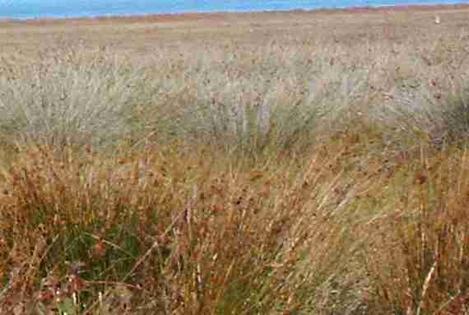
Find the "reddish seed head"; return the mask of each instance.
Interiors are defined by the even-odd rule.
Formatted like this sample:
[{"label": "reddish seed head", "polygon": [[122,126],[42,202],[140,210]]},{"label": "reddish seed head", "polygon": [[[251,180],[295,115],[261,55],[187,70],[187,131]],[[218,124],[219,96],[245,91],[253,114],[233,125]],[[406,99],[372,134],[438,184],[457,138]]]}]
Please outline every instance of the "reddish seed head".
[{"label": "reddish seed head", "polygon": [[54,292],[50,290],[44,290],[38,294],[37,300],[44,303],[48,303],[52,301],[54,298]]},{"label": "reddish seed head", "polygon": [[93,250],[93,256],[97,258],[101,258],[105,256],[106,252],[107,251],[106,246],[103,240],[100,240],[94,245]]},{"label": "reddish seed head", "polygon": [[417,184],[421,185],[425,183],[427,180],[427,176],[421,172],[417,174],[416,175],[415,179]]},{"label": "reddish seed head", "polygon": [[86,286],[85,282],[78,276],[76,275],[71,275],[69,278],[69,288],[68,286],[69,293],[68,291],[69,294],[78,293],[82,291]]}]

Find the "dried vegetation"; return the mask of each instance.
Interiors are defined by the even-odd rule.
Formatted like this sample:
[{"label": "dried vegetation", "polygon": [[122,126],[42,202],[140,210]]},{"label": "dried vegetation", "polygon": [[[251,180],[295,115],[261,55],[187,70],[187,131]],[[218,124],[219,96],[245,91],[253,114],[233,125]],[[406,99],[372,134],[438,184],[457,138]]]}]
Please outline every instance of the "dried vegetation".
[{"label": "dried vegetation", "polygon": [[[337,314],[465,314],[469,303],[469,222],[466,215],[469,202],[468,107],[469,57],[467,9],[440,9],[441,24],[433,24],[433,10],[297,13],[213,16],[214,20],[124,20],[77,23],[72,31],[66,22],[5,23],[0,38],[5,45],[0,65],[0,313],[9,314]],[[87,37],[93,27],[101,37]],[[251,22],[262,16],[263,23]],[[18,40],[19,32],[28,40]]]}]

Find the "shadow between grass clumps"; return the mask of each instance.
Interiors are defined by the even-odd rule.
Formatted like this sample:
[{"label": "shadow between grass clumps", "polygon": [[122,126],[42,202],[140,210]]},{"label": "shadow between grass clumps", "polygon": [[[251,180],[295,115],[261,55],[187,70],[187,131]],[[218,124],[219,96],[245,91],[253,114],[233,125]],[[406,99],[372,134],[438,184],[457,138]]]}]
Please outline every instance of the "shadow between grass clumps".
[{"label": "shadow between grass clumps", "polygon": [[446,131],[444,137],[447,143],[456,143],[460,145],[467,145],[467,141],[469,140],[469,88],[467,88],[457,95],[452,95],[448,98],[447,105],[442,108],[443,127]]}]

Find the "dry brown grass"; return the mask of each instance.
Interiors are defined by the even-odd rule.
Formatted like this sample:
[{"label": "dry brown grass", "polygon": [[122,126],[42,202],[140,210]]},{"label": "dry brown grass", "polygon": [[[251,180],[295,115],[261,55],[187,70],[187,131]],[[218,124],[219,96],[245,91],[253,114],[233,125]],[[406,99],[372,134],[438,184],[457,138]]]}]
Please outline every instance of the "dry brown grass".
[{"label": "dry brown grass", "polygon": [[[63,21],[1,22],[0,39],[2,46],[0,70],[0,314],[113,314],[117,312],[143,314],[459,314],[468,313],[467,234],[468,173],[467,138],[469,130],[467,85],[469,72],[468,8],[427,9],[234,14]],[[433,24],[435,14],[441,16],[441,24]]]}]

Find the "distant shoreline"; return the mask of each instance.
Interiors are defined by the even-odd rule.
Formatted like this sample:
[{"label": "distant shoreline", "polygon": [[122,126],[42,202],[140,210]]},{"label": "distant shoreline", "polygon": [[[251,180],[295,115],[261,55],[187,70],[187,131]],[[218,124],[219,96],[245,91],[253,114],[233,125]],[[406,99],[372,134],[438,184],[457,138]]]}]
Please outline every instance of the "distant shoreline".
[{"label": "distant shoreline", "polygon": [[170,13],[158,13],[119,15],[96,15],[63,17],[59,16],[28,18],[18,18],[0,17],[0,23],[22,23],[27,24],[63,22],[86,22],[117,21],[170,21],[200,19],[208,17],[217,17],[243,15],[279,14],[298,13],[318,14],[351,13],[393,12],[400,11],[429,11],[452,10],[465,9],[469,8],[469,3],[462,3],[458,4],[414,4],[392,5],[363,6],[336,8],[303,9],[281,10],[243,11],[217,11]]}]

